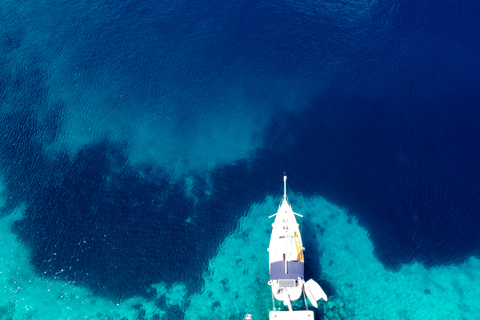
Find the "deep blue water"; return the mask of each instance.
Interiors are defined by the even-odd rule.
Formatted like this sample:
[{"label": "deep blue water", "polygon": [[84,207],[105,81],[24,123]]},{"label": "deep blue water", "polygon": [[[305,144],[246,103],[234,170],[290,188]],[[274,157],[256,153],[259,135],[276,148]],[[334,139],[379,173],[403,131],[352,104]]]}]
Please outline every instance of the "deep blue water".
[{"label": "deep blue water", "polygon": [[[27,204],[26,218],[15,225],[15,232],[32,249],[32,261],[38,273],[87,285],[95,292],[119,300],[139,293],[148,296],[150,283],[184,281],[192,291],[198,289],[205,264],[248,206],[279,190],[283,172],[288,172],[291,189],[306,195],[320,195],[348,209],[371,233],[378,258],[391,269],[416,260],[431,266],[458,263],[473,255],[479,255],[480,241],[480,60],[480,5],[473,1],[330,2],[248,1],[176,2],[128,1],[121,4],[97,1],[93,4],[79,2],[4,4],[0,26],[0,162],[8,193],[8,209],[23,202]],[[120,112],[125,130],[142,126],[137,118],[145,114],[174,115],[178,136],[188,135],[191,126],[206,126],[213,137],[217,134],[215,120],[202,124],[203,114],[230,114],[229,91],[241,90],[243,105],[228,118],[238,124],[246,119],[236,119],[238,112],[258,111],[266,125],[260,128],[260,148],[202,170],[190,170],[174,176],[169,167],[155,161],[131,162],[129,141],[118,141],[110,135],[100,135],[74,151],[53,152],[47,147],[65,135],[72,114],[85,115],[91,101],[88,95],[80,106],[58,97],[76,96],[88,85],[97,96],[106,96],[99,113],[108,119]],[[186,194],[183,177],[193,176],[193,190]],[[227,146],[234,146],[238,137],[226,135]],[[212,147],[211,153],[232,152],[228,147],[220,152]],[[245,124],[246,132],[252,130],[250,122]],[[199,142],[192,137],[191,146]]]}]

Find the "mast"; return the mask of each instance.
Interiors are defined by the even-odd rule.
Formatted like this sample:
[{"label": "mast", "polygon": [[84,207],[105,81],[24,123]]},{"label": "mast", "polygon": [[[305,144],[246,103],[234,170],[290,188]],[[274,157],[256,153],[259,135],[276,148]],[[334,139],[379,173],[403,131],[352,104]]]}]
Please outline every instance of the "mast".
[{"label": "mast", "polygon": [[287,197],[286,192],[286,183],[287,177],[288,176],[284,175],[284,193],[283,197],[285,201]]}]

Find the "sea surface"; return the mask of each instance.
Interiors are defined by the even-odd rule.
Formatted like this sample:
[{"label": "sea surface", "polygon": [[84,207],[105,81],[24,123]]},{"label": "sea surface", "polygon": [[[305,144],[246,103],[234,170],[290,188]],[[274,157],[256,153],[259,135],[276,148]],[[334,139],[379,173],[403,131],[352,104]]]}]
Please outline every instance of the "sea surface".
[{"label": "sea surface", "polygon": [[19,1],[1,0],[0,13],[0,319],[243,319],[244,313],[252,313],[255,320],[266,319],[271,304],[268,270],[269,215],[274,214],[282,196],[283,175],[287,173],[289,197],[295,211],[305,215],[301,222],[306,250],[306,277],[317,279],[331,298],[316,311],[317,319],[479,319],[478,300],[480,277],[480,4],[476,1],[369,1],[262,1],[198,1],[194,0],[136,1]]}]

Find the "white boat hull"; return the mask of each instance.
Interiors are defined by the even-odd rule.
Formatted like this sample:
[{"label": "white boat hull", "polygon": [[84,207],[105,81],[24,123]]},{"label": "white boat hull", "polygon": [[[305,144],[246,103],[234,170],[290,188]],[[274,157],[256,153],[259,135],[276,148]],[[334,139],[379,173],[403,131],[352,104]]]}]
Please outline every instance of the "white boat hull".
[{"label": "white boat hull", "polygon": [[303,245],[299,225],[296,220],[295,215],[287,199],[285,190],[283,199],[275,216],[276,216],[272,227],[272,231],[269,249],[270,281],[269,283],[272,287],[272,291],[273,295],[276,300],[285,302],[298,300],[302,296],[304,281],[304,268]]},{"label": "white boat hull", "polygon": [[318,307],[317,301],[321,299],[327,300],[326,294],[317,283],[311,280],[305,283],[304,276],[304,250],[299,225],[296,220],[295,216],[302,216],[294,212],[287,199],[286,192],[286,176],[284,176],[284,196],[276,214],[272,215],[275,219],[272,225],[272,231],[269,248],[268,249],[269,253],[270,279],[269,284],[272,290],[273,306],[275,310],[275,300],[281,301],[288,307],[288,311],[272,311],[268,314],[270,320],[314,320],[314,312],[309,309],[305,298],[305,308],[308,310],[293,310],[291,302],[300,299],[305,292],[308,297],[314,306]]}]

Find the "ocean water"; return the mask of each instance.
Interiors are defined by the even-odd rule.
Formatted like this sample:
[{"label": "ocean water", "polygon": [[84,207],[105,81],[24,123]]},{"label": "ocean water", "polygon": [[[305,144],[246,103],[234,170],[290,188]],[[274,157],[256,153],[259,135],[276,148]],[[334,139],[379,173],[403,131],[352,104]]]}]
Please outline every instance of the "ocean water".
[{"label": "ocean water", "polygon": [[316,311],[316,319],[478,319],[480,286],[480,41],[479,4],[474,1],[211,1],[1,1],[0,18],[0,319],[241,319],[248,312],[256,319],[266,319],[271,308],[267,251],[271,222],[267,218],[276,211],[281,198],[283,173],[288,175],[288,193],[295,211],[305,215],[301,222],[306,254],[306,277],[316,279],[331,298]]}]

